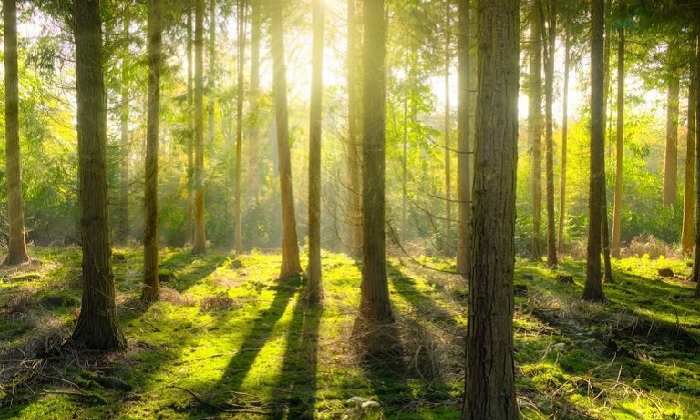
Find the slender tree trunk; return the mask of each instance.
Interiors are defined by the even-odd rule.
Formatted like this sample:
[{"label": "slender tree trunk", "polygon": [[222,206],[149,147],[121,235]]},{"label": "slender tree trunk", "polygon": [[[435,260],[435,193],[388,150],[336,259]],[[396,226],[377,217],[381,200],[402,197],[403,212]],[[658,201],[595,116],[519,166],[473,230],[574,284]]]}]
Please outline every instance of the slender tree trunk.
[{"label": "slender tree trunk", "polygon": [[102,37],[99,0],[75,0],[74,4],[76,65],[77,123],[79,191],[81,215],[83,290],[81,307],[72,339],[75,344],[92,349],[112,349],[126,347],[126,340],[119,329],[117,321],[114,282],[111,260],[111,249],[109,233],[108,202],[106,172],[107,116],[103,69]]},{"label": "slender tree trunk", "polygon": [[471,118],[470,106],[471,100],[470,72],[472,59],[470,46],[471,36],[471,9],[470,0],[460,0],[458,4],[459,20],[459,33],[458,46],[459,50],[458,65],[459,102],[458,107],[458,215],[458,239],[457,262],[457,272],[466,277],[468,272],[470,248],[471,194],[470,166],[471,160],[470,150]]},{"label": "slender tree trunk", "polygon": [[324,4],[323,0],[314,0],[313,5],[313,46],[311,100],[310,107],[310,137],[309,170],[309,258],[307,292],[307,299],[309,303],[317,303],[321,298],[321,278],[322,274],[321,263],[321,153],[322,129],[323,79]]},{"label": "slender tree trunk", "polygon": [[602,288],[601,265],[602,226],[603,221],[604,197],[600,194],[603,190],[605,177],[604,170],[604,123],[603,106],[604,102],[603,81],[604,76],[603,41],[605,5],[603,0],[592,0],[591,77],[591,174],[589,204],[589,230],[587,252],[587,266],[586,281],[582,296],[584,300],[599,301],[605,300]]},{"label": "slender tree trunk", "polygon": [[146,302],[153,302],[158,300],[159,296],[158,256],[159,252],[158,235],[158,187],[159,125],[160,97],[161,30],[161,0],[149,0],[148,5],[148,109],[145,190],[145,201],[146,215],[144,249],[144,286],[142,290],[141,299]]},{"label": "slender tree trunk", "polygon": [[386,111],[386,24],[383,0],[364,0],[364,40],[362,61],[364,65],[363,124],[364,129],[362,186],[363,196],[362,203],[363,225],[363,256],[360,317],[369,324],[386,324],[394,321],[389,298],[386,265],[385,230],[385,185],[386,151],[385,147],[386,135],[385,129]]},{"label": "slender tree trunk", "polygon": [[[611,40],[611,24],[606,21],[604,16],[603,66],[604,71],[603,78],[603,98],[602,115],[603,139],[603,160],[605,156],[605,128],[608,127],[608,156],[612,159],[612,118],[608,118],[608,99],[612,99],[610,92],[611,71],[610,66],[610,58],[612,45]],[[601,234],[603,262],[604,263],[603,278],[605,282],[612,282],[613,278],[611,260],[609,224],[607,206],[607,190],[605,184],[605,176],[603,176],[603,181],[599,186],[602,199],[601,222]],[[612,0],[606,0],[605,5],[606,10],[610,10],[612,6]]]},{"label": "slender tree trunk", "polygon": [[5,114],[5,138],[7,202],[7,213],[9,229],[8,236],[8,254],[3,265],[16,265],[29,260],[26,250],[21,178],[19,135],[19,106],[18,83],[16,12],[15,0],[3,0],[4,38]]},{"label": "slender tree trunk", "polygon": [[[679,78],[674,74],[669,77],[667,88],[667,107],[666,130],[666,139],[664,161],[664,206],[674,205],[676,200],[677,182],[677,131],[679,108]],[[668,49],[671,50],[671,45]]]},{"label": "slender tree trunk", "polygon": [[[408,204],[408,122],[409,106],[408,92],[406,88],[403,95],[403,114],[402,141],[403,145],[402,156],[402,221],[401,230],[402,238],[404,241],[408,240],[407,206]],[[408,56],[406,56],[405,70],[407,75],[409,74]],[[411,79],[409,78],[409,84]]]},{"label": "slender tree trunk", "polygon": [[532,157],[531,174],[532,218],[533,226],[531,255],[533,259],[541,259],[541,206],[542,198],[541,175],[541,122],[542,94],[541,90],[542,80],[541,74],[542,60],[542,43],[541,0],[533,0],[531,14],[530,55],[530,86],[528,128]]},{"label": "slender tree trunk", "polygon": [[207,81],[208,81],[207,91],[208,103],[208,136],[207,140],[209,144],[213,143],[215,136],[215,107],[216,103],[215,96],[216,84],[218,73],[216,58],[217,51],[216,48],[216,0],[209,0],[209,40],[208,44],[209,65]]},{"label": "slender tree trunk", "polygon": [[188,129],[187,142],[187,199],[186,231],[187,244],[194,244],[194,139],[195,135],[194,130],[194,120],[193,116],[194,106],[194,68],[192,14],[190,10],[187,17],[187,58],[188,62],[187,71],[187,81],[188,85],[187,96],[187,125]]},{"label": "slender tree trunk", "polygon": [[694,196],[695,186],[694,182],[695,172],[695,152],[696,130],[696,102],[698,99],[698,78],[695,74],[696,70],[693,66],[691,70],[691,79],[689,88],[687,117],[688,125],[687,129],[686,146],[685,180],[684,185],[684,207],[682,237],[682,251],[684,255],[688,256],[692,255],[693,249],[693,234],[695,221],[694,212]]},{"label": "slender tree trunk", "polygon": [[298,243],[296,229],[290,151],[289,142],[286,73],[284,58],[283,26],[282,15],[282,3],[270,5],[270,12],[271,44],[273,63],[273,85],[275,104],[278,153],[279,157],[279,171],[281,192],[283,237],[282,252],[282,263],[280,279],[298,277],[301,272]]},{"label": "slender tree trunk", "polygon": [[130,43],[129,38],[129,28],[130,24],[128,4],[124,5],[124,14],[123,29],[126,40],[125,53],[121,65],[121,88],[120,139],[120,173],[118,223],[117,234],[119,242],[124,243],[128,240],[129,232],[129,162],[130,149],[129,128],[129,114],[128,63],[130,55],[129,50]]},{"label": "slender tree trunk", "polygon": [[206,250],[205,230],[204,217],[204,178],[203,155],[203,125],[204,121],[203,98],[203,46],[204,0],[196,0],[195,5],[195,37],[194,41],[195,57],[194,80],[195,84],[194,99],[194,130],[195,134],[194,149],[194,240],[192,254],[203,254]]},{"label": "slender tree trunk", "polygon": [[476,123],[476,138],[473,230],[469,279],[469,296],[467,333],[465,397],[462,418],[469,420],[509,420],[519,418],[515,389],[513,353],[513,275],[515,262],[514,241],[516,211],[515,200],[517,165],[519,73],[519,0],[482,0],[479,5],[478,17],[479,49],[479,81]]},{"label": "slender tree trunk", "polygon": [[695,298],[700,298],[700,139],[697,135],[700,131],[700,18],[696,23],[696,44],[694,70],[694,76],[696,87],[695,112],[695,119],[696,135],[694,152],[695,150],[695,219],[696,223],[695,225],[694,240],[695,244],[694,251],[694,261],[691,279],[696,282],[696,288],[694,294]]},{"label": "slender tree trunk", "polygon": [[566,188],[568,133],[568,106],[569,84],[570,76],[571,44],[569,30],[565,28],[565,52],[564,75],[562,107],[562,124],[561,147],[560,195],[560,204],[558,232],[558,245],[559,253],[564,253],[564,228],[566,220]]},{"label": "slender tree trunk", "polygon": [[556,33],[556,0],[547,0],[547,13],[548,27],[547,36],[544,40],[546,54],[545,61],[545,132],[546,192],[547,232],[547,265],[552,268],[558,264],[556,242],[556,233],[554,203],[554,178],[553,155],[553,101],[554,97],[553,88]]},{"label": "slender tree trunk", "polygon": [[237,68],[237,87],[236,110],[236,134],[235,157],[234,204],[234,238],[236,253],[240,255],[243,251],[242,240],[242,195],[241,190],[242,168],[242,151],[244,83],[245,45],[247,1],[238,1],[237,10],[237,47],[238,51]]},{"label": "slender tree trunk", "polygon": [[614,204],[612,230],[612,255],[616,258],[620,258],[621,246],[621,215],[623,180],[624,139],[624,61],[625,41],[624,28],[619,29],[618,55],[617,72],[617,110],[616,133],[616,164],[615,185]]},{"label": "slender tree trunk", "polygon": [[444,131],[445,151],[445,213],[446,217],[445,226],[445,235],[444,252],[447,257],[451,256],[452,251],[451,244],[451,236],[452,214],[451,209],[452,205],[451,190],[451,156],[450,152],[451,148],[450,133],[450,74],[451,55],[450,53],[451,43],[451,2],[446,2],[446,13],[445,17],[446,21],[445,34],[445,109]]},{"label": "slender tree trunk", "polygon": [[251,3],[251,9],[250,79],[250,119],[250,125],[247,145],[248,149],[247,153],[249,165],[248,170],[248,190],[249,198],[256,200],[259,194],[260,159],[261,141],[259,133],[260,119],[260,56],[261,28],[261,6],[259,0],[253,0]]},{"label": "slender tree trunk", "polygon": [[348,88],[348,124],[347,163],[349,180],[348,201],[348,221],[350,236],[349,252],[357,257],[361,253],[363,237],[362,218],[362,176],[361,172],[362,164],[361,158],[362,154],[362,148],[358,133],[360,129],[361,120],[360,63],[362,58],[359,52],[361,48],[361,38],[358,33],[361,26],[358,0],[348,0],[347,80]]}]

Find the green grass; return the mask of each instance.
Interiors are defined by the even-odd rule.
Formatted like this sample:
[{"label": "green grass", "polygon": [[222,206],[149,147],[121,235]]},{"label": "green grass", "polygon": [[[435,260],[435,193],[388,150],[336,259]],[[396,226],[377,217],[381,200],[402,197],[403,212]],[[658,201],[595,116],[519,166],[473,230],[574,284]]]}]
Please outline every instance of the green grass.
[{"label": "green grass", "polygon": [[[308,307],[303,296],[304,280],[277,281],[280,257],[256,252],[244,255],[213,251],[204,256],[191,256],[187,250],[164,249],[161,256],[162,300],[146,308],[138,301],[142,269],[141,250],[124,248],[114,250],[114,267],[120,325],[130,341],[126,351],[113,353],[78,352],[62,346],[72,331],[80,305],[80,253],[78,249],[35,249],[33,262],[0,274],[0,418],[53,419],[144,419],[265,418],[366,419],[459,419],[463,376],[464,337],[466,330],[466,282],[449,272],[454,262],[437,258],[391,259],[388,264],[389,286],[398,323],[395,333],[402,352],[393,368],[366,363],[355,353],[351,335],[359,303],[360,273],[355,261],[341,254],[323,253],[323,307]],[[518,399],[523,419],[700,419],[700,305],[690,297],[693,285],[682,279],[690,272],[685,261],[639,258],[614,261],[615,282],[603,286],[609,302],[605,306],[580,301],[585,271],[584,261],[565,259],[556,271],[526,260],[517,261],[514,332]],[[671,267],[678,276],[660,280],[657,269]],[[572,274],[574,284],[558,283],[558,274]]]}]

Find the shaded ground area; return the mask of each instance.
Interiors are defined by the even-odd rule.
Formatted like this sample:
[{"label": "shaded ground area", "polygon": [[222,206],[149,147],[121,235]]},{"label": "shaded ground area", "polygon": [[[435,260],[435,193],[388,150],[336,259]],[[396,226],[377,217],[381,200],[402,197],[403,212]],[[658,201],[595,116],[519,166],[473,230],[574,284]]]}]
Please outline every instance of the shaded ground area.
[{"label": "shaded ground area", "polygon": [[[304,280],[277,281],[280,256],[256,254],[238,256],[221,251],[195,258],[186,250],[166,250],[162,257],[163,300],[147,308],[139,303],[142,253],[132,249],[117,249],[114,258],[120,324],[129,339],[128,350],[116,353],[79,352],[63,346],[72,329],[80,307],[79,249],[33,249],[34,261],[0,275],[0,418],[85,419],[101,418],[132,419],[168,418],[177,419],[231,418],[272,419],[458,419],[462,390],[467,291],[464,279],[448,273],[452,262],[437,258],[393,259],[389,265],[389,285],[398,322],[386,339],[394,342],[391,364],[363,357],[352,336],[358,306],[360,275],[354,260],[338,254],[324,254],[324,307],[308,307],[303,298]],[[586,266],[582,261],[564,260],[556,271],[529,261],[518,261],[516,273],[515,353],[517,368],[517,390],[522,416],[529,419],[700,418],[700,307],[690,296],[693,286],[681,278],[688,269],[683,261],[646,259],[616,260],[614,284],[605,285],[608,305],[589,304],[579,300]],[[669,267],[679,274],[674,278],[657,278],[658,268]],[[558,282],[558,275],[570,275],[573,282]]]}]

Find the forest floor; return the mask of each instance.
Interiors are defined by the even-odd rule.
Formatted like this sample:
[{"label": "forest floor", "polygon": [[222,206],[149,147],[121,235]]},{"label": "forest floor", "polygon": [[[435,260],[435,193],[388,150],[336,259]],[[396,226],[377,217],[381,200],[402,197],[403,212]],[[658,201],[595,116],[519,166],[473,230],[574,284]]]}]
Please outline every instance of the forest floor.
[{"label": "forest floor", "polygon": [[[162,252],[161,277],[164,281],[160,302],[147,307],[138,302],[143,258],[140,249],[116,249],[113,253],[119,320],[129,344],[125,351],[108,353],[77,351],[66,346],[80,306],[80,249],[32,249],[33,261],[13,269],[0,269],[0,418],[47,419],[171,419],[238,418],[261,419],[459,419],[462,389],[467,297],[465,280],[449,273],[450,263],[440,258],[392,259],[389,263],[389,282],[403,357],[390,367],[363,362],[354,350],[352,334],[359,301],[360,272],[354,260],[340,254],[323,253],[325,303],[320,307],[308,307],[303,298],[303,279],[282,282],[276,279],[281,257],[256,253],[241,255],[212,251],[205,256],[191,256],[187,250],[167,249]],[[528,260],[517,261],[515,293],[515,347],[517,394],[523,419],[700,419],[700,302],[691,298],[694,285],[683,279],[690,269],[683,260],[632,258],[614,261],[615,281],[604,286],[608,304],[590,304],[580,300],[585,273],[584,261],[565,259],[555,271]],[[672,268],[676,277],[659,278],[659,268]],[[561,281],[560,275],[572,275],[573,283]]]}]

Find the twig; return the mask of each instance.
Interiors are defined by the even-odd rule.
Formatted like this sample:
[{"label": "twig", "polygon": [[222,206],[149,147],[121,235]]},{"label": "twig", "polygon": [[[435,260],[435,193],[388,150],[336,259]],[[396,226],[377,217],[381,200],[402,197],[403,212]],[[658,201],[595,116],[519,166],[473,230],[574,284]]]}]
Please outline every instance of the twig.
[{"label": "twig", "polygon": [[190,389],[174,385],[168,385],[167,388],[178,389],[186,392],[192,396],[196,400],[200,403],[210,407],[216,410],[224,412],[246,413],[261,414],[265,414],[266,411],[259,409],[251,408],[244,406],[228,404],[227,402],[226,406],[221,406],[214,403],[208,401],[199,396],[197,393]]}]

